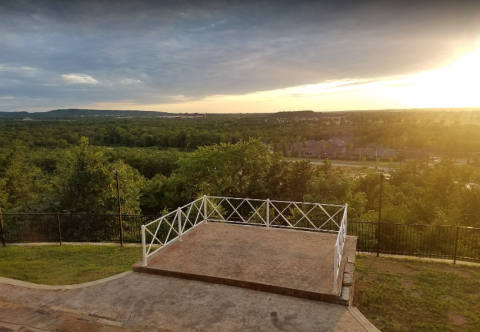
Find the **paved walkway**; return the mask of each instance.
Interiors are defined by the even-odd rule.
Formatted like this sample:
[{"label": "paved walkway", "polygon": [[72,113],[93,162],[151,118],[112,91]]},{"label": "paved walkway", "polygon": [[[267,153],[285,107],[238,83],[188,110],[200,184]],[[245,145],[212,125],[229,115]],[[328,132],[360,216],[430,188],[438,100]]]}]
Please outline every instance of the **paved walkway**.
[{"label": "paved walkway", "polygon": [[246,289],[139,273],[130,273],[116,279],[80,287],[52,290],[30,288],[0,283],[0,331],[127,331],[190,332],[188,331],[292,331],[314,332],[329,331],[374,331],[360,313],[354,308],[260,292]]}]

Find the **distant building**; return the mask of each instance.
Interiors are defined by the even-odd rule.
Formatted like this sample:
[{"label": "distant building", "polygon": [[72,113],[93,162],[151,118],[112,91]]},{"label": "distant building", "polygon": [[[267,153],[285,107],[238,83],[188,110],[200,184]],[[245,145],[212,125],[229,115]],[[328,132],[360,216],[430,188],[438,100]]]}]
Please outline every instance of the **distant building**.
[{"label": "distant building", "polygon": [[323,140],[320,141],[310,140],[305,142],[305,147],[302,149],[301,153],[302,157],[315,158],[319,158],[323,156],[327,153],[328,149],[331,148],[331,144],[327,141]]},{"label": "distant building", "polygon": [[282,151],[282,149],[285,149],[285,154],[289,155],[293,157],[315,158],[319,158],[327,156],[340,156],[345,154],[346,150],[344,146],[339,146],[331,142],[323,140],[318,141],[314,140],[307,140],[309,141],[290,143],[279,143],[275,144],[275,149],[278,151]]},{"label": "distant building", "polygon": [[345,146],[346,142],[344,139],[337,137],[333,137],[332,139],[328,140],[329,143],[338,147],[342,147]]},{"label": "distant building", "polygon": [[317,158],[342,158],[361,159],[364,157],[371,160],[384,160],[394,159],[398,160],[413,159],[422,159],[430,157],[430,152],[424,149],[405,148],[399,151],[394,149],[379,147],[374,143],[368,143],[360,147],[353,149],[347,153],[348,137],[344,138],[340,137],[333,137],[327,141],[323,140],[318,141],[314,140],[309,140],[301,142],[287,143],[285,142],[273,144],[274,150],[279,151],[290,157]]},{"label": "distant building", "polygon": [[179,118],[206,118],[206,113],[186,113],[188,114],[183,114],[177,115],[174,117]]}]

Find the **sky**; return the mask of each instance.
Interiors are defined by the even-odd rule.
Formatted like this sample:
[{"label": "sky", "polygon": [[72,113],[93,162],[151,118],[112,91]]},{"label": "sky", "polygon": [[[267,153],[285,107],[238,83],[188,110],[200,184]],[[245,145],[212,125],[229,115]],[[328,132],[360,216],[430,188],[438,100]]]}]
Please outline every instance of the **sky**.
[{"label": "sky", "polygon": [[61,108],[144,110],[175,112],[243,113],[305,110],[324,111],[413,108],[480,107],[480,1],[445,0],[399,1],[380,0],[292,1],[207,1],[49,0],[0,0],[0,111],[45,111]]}]

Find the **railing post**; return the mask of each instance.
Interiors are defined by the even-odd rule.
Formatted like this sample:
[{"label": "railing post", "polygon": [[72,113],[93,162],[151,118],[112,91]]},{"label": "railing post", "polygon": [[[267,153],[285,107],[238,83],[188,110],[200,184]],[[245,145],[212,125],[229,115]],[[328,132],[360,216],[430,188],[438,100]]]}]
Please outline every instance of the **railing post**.
[{"label": "railing post", "polygon": [[143,258],[142,262],[142,266],[146,266],[147,264],[146,244],[146,238],[145,229],[145,225],[142,225],[141,227],[142,245],[142,254]]},{"label": "railing post", "polygon": [[454,254],[454,262],[452,263],[456,264],[457,251],[458,241],[459,230],[459,226],[457,224],[456,229],[455,245]]},{"label": "railing post", "polygon": [[5,247],[6,245],[5,235],[4,228],[2,213],[2,212],[0,208],[0,229],[2,240],[2,246]]},{"label": "railing post", "polygon": [[344,228],[345,232],[345,237],[347,234],[348,218],[347,216],[348,204],[345,204],[345,218],[344,222],[345,224]]},{"label": "railing post", "polygon": [[121,214],[118,214],[119,221],[120,235],[120,244],[123,248],[124,237],[123,232],[123,223]]},{"label": "railing post", "polygon": [[333,290],[333,294],[336,294],[337,290],[338,269],[338,249],[337,244],[335,244],[334,249],[334,274],[333,272],[334,277]]},{"label": "railing post", "polygon": [[266,204],[266,224],[268,230],[270,225],[269,218],[269,209],[270,201],[267,197]]},{"label": "railing post", "polygon": [[181,209],[179,208],[178,207],[177,212],[178,229],[179,242],[182,242],[182,224],[181,213]]},{"label": "railing post", "polygon": [[377,257],[379,257],[380,249],[380,236],[381,238],[380,233],[381,235],[380,230],[380,222],[378,222],[377,225],[377,254],[376,252]]},{"label": "railing post", "polygon": [[62,237],[60,221],[60,217],[57,211],[56,215],[58,227],[59,243],[61,247],[62,244]]},{"label": "railing post", "polygon": [[206,195],[203,196],[204,210],[204,219],[206,225],[208,223],[207,208],[207,199]]}]

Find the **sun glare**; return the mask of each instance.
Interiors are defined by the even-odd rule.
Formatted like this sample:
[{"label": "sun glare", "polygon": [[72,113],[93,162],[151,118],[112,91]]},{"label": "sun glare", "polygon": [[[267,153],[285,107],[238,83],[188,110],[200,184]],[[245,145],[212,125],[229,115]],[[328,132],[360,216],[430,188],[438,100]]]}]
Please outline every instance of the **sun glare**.
[{"label": "sun glare", "polygon": [[471,53],[449,66],[441,69],[416,74],[406,78],[404,82],[407,86],[398,97],[403,98],[410,104],[415,105],[415,107],[459,107],[480,106],[480,48],[476,51]]},{"label": "sun glare", "polygon": [[[319,111],[330,110],[340,110],[402,108],[438,108],[461,107],[480,107],[480,46],[476,51],[466,55],[459,60],[444,68],[409,75],[386,77],[345,79],[264,91],[259,91],[241,95],[214,95],[195,100],[185,97],[171,96],[170,100],[183,101],[169,104],[151,105],[137,105],[131,102],[121,104],[121,109],[135,109],[139,108],[175,112],[275,112],[296,109],[311,109]],[[107,105],[97,105],[97,107],[107,107]]]}]

